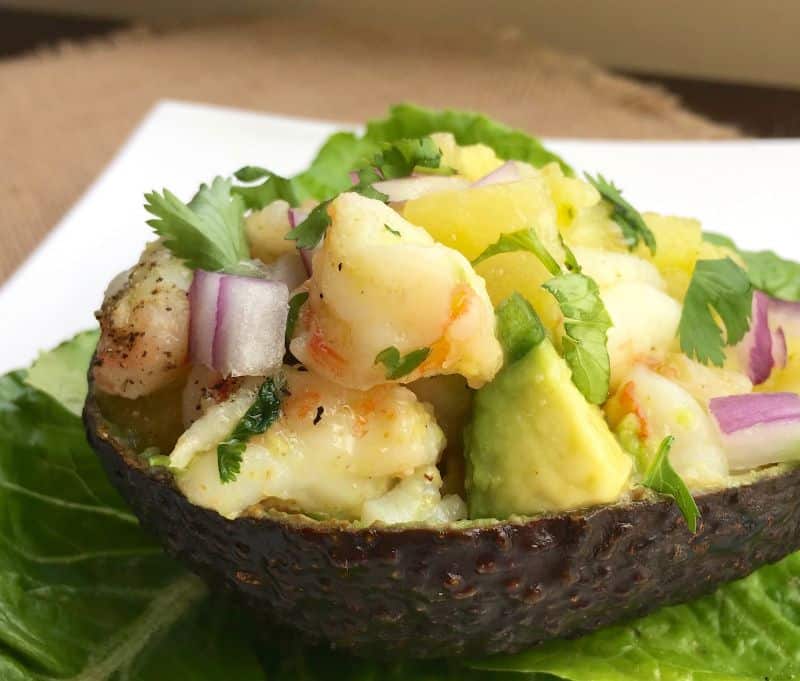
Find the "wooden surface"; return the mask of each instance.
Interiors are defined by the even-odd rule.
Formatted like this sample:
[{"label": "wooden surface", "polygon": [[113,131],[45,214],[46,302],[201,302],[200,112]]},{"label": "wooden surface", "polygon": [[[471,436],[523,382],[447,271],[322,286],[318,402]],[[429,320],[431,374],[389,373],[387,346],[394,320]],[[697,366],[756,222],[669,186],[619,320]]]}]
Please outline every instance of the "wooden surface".
[{"label": "wooden surface", "polygon": [[[0,187],[0,204],[3,208],[0,226],[0,282],[5,278],[90,183],[152,103],[163,96],[353,122],[383,113],[389,104],[398,100],[481,110],[520,128],[542,135],[625,138],[711,138],[732,136],[734,127],[714,123],[687,110],[665,91],[608,73],[585,61],[537,47],[526,35],[479,27],[468,41],[440,26],[412,29],[381,24],[380,17],[302,16],[289,10],[261,22],[228,23],[157,32],[139,30],[118,34],[119,23],[58,17],[41,17],[0,9],[0,48],[9,58],[0,62],[0,91],[4,96],[0,115],[0,167],[14,169],[10,182]],[[759,119],[751,114],[765,111],[770,100],[752,88],[673,83],[677,90],[685,87],[696,110],[717,106],[721,121],[764,134],[777,129],[784,135],[795,119],[775,110]],[[791,105],[791,95],[773,101]],[[73,42],[54,49],[67,37]]]}]

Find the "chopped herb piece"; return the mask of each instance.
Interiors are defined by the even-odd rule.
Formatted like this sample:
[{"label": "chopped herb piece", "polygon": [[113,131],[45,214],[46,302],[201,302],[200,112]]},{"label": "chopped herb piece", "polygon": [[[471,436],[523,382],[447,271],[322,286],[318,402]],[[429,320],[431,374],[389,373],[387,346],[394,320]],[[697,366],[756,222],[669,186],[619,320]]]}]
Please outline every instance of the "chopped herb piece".
[{"label": "chopped herb piece", "polygon": [[416,168],[427,169],[439,169],[441,160],[441,152],[431,138],[426,136],[412,139],[400,139],[385,145],[375,155],[371,164],[379,173],[382,179],[392,179],[410,176]]},{"label": "chopped herb piece", "polygon": [[696,532],[698,520],[700,513],[695,501],[683,480],[674,469],[669,460],[669,453],[675,439],[671,435],[664,438],[659,447],[655,458],[644,476],[643,485],[660,493],[670,497],[675,501],[683,516],[691,532]]},{"label": "chopped herb piece", "polygon": [[565,267],[571,272],[580,273],[582,269],[574,254],[560,234],[559,235],[559,239],[565,253]]},{"label": "chopped herb piece", "polygon": [[187,205],[166,189],[160,194],[156,192],[145,193],[145,209],[154,216],[148,223],[163,239],[166,246],[175,256],[184,260],[189,267],[211,271],[232,270],[242,261],[250,257],[248,245],[245,237],[243,216],[245,208],[242,198],[232,193],[231,181],[217,176],[210,185],[203,185]]},{"label": "chopped herb piece", "polygon": [[297,248],[302,249],[311,249],[317,246],[322,239],[327,229],[331,222],[327,209],[330,201],[326,201],[316,206],[308,215],[305,219],[287,234],[285,238],[289,240],[295,240]]},{"label": "chopped herb piece", "polygon": [[402,236],[400,232],[392,228],[387,224],[384,224],[385,229],[394,235],[398,237]]},{"label": "chopped herb piece", "polygon": [[253,186],[233,186],[232,193],[241,196],[247,209],[259,210],[278,199],[286,200],[291,206],[297,206],[299,202],[292,180],[283,177],[263,168],[255,166],[246,166],[233,173],[237,180],[244,182],[253,182],[263,179],[261,184]]},{"label": "chopped herb piece", "polygon": [[324,407],[321,405],[317,407],[315,415],[313,421],[312,420],[313,425],[317,425],[321,420],[324,413]]},{"label": "chopped herb piece", "polygon": [[[737,344],[745,336],[750,324],[752,297],[752,287],[747,273],[729,258],[714,260],[698,260],[685,297],[678,330],[681,349],[688,357],[693,358],[704,364],[712,363],[716,366],[723,366],[725,359],[724,346]],[[725,340],[714,316],[715,311],[725,326]]]},{"label": "chopped herb piece", "polygon": [[400,378],[412,372],[427,358],[430,353],[430,348],[427,347],[418,349],[410,352],[402,358],[399,351],[395,346],[390,346],[381,351],[375,358],[375,364],[382,363],[386,369],[386,380],[394,380]]},{"label": "chopped herb piece", "polygon": [[654,255],[656,251],[656,242],[653,234],[638,211],[622,197],[622,191],[600,174],[595,178],[585,172],[586,180],[594,186],[604,199],[612,205],[613,209],[612,218],[621,229],[624,238],[630,250],[638,245],[641,239]]},{"label": "chopped herb piece", "polygon": [[286,344],[288,345],[293,335],[299,315],[300,309],[309,298],[309,293],[305,290],[294,295],[289,301],[289,307],[286,326],[285,336]]},{"label": "chopped herb piece", "polygon": [[412,170],[415,175],[444,176],[451,176],[457,174],[456,170],[448,166],[440,166],[435,168],[423,166],[417,166]]},{"label": "chopped herb piece", "polygon": [[499,305],[496,310],[497,324],[497,334],[503,349],[507,364],[511,364],[524,356],[533,348],[544,340],[546,333],[537,314],[529,303],[518,292],[514,292]]},{"label": "chopped herb piece", "polygon": [[267,378],[259,389],[254,402],[240,420],[227,440],[217,446],[218,468],[221,482],[226,483],[234,481],[240,473],[242,457],[248,440],[253,435],[265,432],[281,416],[281,393],[283,389],[282,384],[277,379]]},{"label": "chopped herb piece", "polygon": [[578,273],[566,273],[553,278],[542,286],[557,299],[564,318],[565,335],[562,339],[562,348],[564,357],[571,369],[573,382],[590,403],[601,404],[607,399],[610,379],[610,362],[607,347],[607,333],[612,324],[599,293],[599,289],[593,279]]},{"label": "chopped herb piece", "polygon": [[496,242],[490,245],[472,262],[473,266],[493,256],[503,253],[518,251],[527,251],[535,254],[552,275],[558,275],[561,271],[561,267],[544,246],[533,228],[502,234]]}]

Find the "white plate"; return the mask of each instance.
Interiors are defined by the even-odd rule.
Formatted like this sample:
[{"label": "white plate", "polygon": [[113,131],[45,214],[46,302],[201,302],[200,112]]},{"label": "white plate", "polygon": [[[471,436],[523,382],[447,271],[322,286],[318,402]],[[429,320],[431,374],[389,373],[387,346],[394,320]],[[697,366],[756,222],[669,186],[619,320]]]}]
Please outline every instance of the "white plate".
[{"label": "white plate", "polygon": [[[0,291],[0,319],[4,323],[0,373],[29,363],[40,349],[51,347],[70,335],[95,324],[92,314],[99,304],[106,284],[115,274],[134,263],[144,243],[151,238],[142,199],[145,191],[167,187],[180,196],[189,198],[199,183],[247,164],[264,165],[286,175],[304,169],[323,140],[342,125],[167,100],[155,106],[98,179]],[[746,248],[772,248],[800,260],[800,213],[795,207],[800,140],[709,142],[641,142],[549,140],[548,144],[576,167],[604,174],[624,189],[626,197],[640,209],[698,217],[708,230],[728,233]]]}]

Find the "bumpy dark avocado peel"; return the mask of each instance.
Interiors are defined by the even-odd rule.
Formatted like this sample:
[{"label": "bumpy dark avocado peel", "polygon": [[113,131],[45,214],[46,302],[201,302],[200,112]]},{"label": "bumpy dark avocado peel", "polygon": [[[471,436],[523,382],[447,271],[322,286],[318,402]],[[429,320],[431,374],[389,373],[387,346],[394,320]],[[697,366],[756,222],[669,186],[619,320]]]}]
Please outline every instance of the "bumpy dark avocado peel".
[{"label": "bumpy dark avocado peel", "polygon": [[767,472],[750,484],[701,495],[697,500],[702,516],[696,535],[690,533],[676,506],[670,501],[638,501],[552,517],[463,528],[392,527],[357,529],[347,524],[276,513],[226,520],[215,512],[190,504],[163,470],[147,468],[102,414],[91,387],[83,415],[88,437],[112,481],[147,528],[159,538],[167,550],[215,588],[231,592],[267,622],[297,631],[310,642],[321,642],[362,655],[430,657],[514,652],[555,637],[572,637],[629,617],[642,615],[662,605],[689,600],[800,548],[800,469]]}]

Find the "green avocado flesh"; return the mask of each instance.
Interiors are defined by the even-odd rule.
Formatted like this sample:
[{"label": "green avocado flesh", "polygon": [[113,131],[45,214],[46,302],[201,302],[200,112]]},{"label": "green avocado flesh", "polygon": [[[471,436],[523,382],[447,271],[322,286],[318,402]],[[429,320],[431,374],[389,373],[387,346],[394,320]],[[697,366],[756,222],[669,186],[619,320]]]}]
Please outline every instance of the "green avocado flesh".
[{"label": "green avocado flesh", "polygon": [[544,340],[520,360],[505,367],[492,382],[477,392],[474,403],[473,419],[465,435],[467,469],[466,488],[471,518],[506,518],[512,515],[532,515],[587,507],[616,501],[629,478],[632,463],[609,430],[598,408],[589,404],[571,381],[569,369],[549,340]]}]

